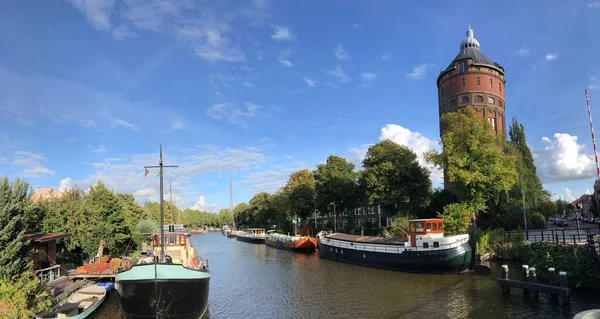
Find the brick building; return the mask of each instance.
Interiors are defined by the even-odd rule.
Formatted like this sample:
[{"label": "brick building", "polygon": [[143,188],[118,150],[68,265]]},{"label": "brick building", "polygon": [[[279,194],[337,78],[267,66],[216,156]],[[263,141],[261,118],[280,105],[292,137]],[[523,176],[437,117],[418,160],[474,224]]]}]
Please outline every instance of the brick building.
[{"label": "brick building", "polygon": [[[440,119],[445,113],[457,111],[467,106],[472,106],[481,118],[488,120],[494,133],[506,139],[505,126],[505,87],[504,68],[499,64],[490,60],[481,52],[479,42],[474,38],[473,31],[469,26],[466,34],[466,38],[461,42],[459,54],[453,60],[447,68],[441,72],[437,79],[439,115]],[[440,120],[440,137],[444,129]],[[449,186],[445,181],[445,188]]]},{"label": "brick building", "polygon": [[37,192],[32,195],[32,202],[36,202],[41,199],[59,198],[63,196],[65,192],[58,191],[54,191],[54,189],[52,188],[39,188]]}]

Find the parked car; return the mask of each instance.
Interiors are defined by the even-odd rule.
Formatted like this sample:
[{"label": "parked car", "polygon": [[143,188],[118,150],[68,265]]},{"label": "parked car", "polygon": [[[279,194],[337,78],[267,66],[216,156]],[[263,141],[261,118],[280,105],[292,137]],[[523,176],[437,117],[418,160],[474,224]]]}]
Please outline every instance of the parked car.
[{"label": "parked car", "polygon": [[565,220],[559,220],[558,225],[560,227],[566,227],[568,226],[568,222]]}]

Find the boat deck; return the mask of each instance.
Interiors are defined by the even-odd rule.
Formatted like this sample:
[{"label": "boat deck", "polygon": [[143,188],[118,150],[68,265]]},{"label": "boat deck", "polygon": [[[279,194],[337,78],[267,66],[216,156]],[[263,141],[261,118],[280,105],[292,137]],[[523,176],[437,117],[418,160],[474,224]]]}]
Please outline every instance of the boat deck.
[{"label": "boat deck", "polygon": [[340,240],[355,242],[377,244],[386,244],[390,245],[397,244],[404,244],[408,242],[408,239],[402,238],[388,238],[372,236],[368,236],[352,235],[340,233],[333,233],[324,237],[327,238]]}]

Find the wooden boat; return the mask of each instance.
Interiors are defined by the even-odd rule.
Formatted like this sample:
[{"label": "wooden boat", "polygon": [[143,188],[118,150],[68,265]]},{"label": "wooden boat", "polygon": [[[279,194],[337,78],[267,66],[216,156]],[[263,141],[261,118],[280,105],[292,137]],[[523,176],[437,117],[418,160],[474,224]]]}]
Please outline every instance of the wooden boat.
[{"label": "wooden boat", "polygon": [[[173,226],[166,228],[161,224],[160,233],[152,235],[152,249],[147,257],[141,259],[139,263],[126,270],[120,271],[116,276],[116,288],[119,294],[121,318],[200,318],[208,311],[208,302],[210,274],[208,268],[208,261],[204,259],[198,260],[195,249],[191,244],[187,235],[187,231],[176,231],[182,229]],[[160,169],[160,196],[161,220],[164,220],[163,193],[163,179],[162,146],[159,165]]]},{"label": "wooden boat", "polygon": [[102,303],[105,299],[107,292],[106,288],[92,284],[93,285],[88,285],[76,291],[69,297],[46,312],[38,315],[36,318],[58,318],[81,319],[86,318],[94,312]]},{"label": "wooden boat", "polygon": [[297,252],[313,252],[317,247],[317,240],[309,236],[292,236],[283,234],[275,230],[267,231],[268,235],[265,241],[266,245],[277,248]]},{"label": "wooden boat", "polygon": [[239,242],[240,241],[255,243],[265,243],[266,236],[265,229],[261,228],[250,228],[246,231],[240,231],[236,232],[236,238]]},{"label": "wooden boat", "polygon": [[409,229],[402,238],[390,238],[367,236],[358,236],[338,233],[328,234],[322,232],[317,235],[319,257],[340,261],[374,267],[394,270],[414,272],[436,273],[459,272],[467,269],[470,264],[472,251],[469,241],[469,234],[463,234],[445,237],[443,231],[444,224],[442,219],[418,219],[409,221]]}]

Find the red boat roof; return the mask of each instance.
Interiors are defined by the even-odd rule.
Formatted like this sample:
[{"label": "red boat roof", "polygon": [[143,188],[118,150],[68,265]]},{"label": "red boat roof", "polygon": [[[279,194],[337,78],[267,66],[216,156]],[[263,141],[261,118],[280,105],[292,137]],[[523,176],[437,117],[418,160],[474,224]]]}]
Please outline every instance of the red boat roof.
[{"label": "red boat roof", "polygon": [[69,236],[69,234],[65,233],[50,233],[46,234],[25,234],[23,237],[24,240],[29,240],[32,242],[36,242],[40,243],[55,240]]},{"label": "red boat roof", "polygon": [[371,236],[366,236],[352,235],[340,233],[333,233],[324,237],[328,238],[356,242],[364,243],[381,244],[402,244],[406,243],[409,239],[394,238],[390,238]]}]

